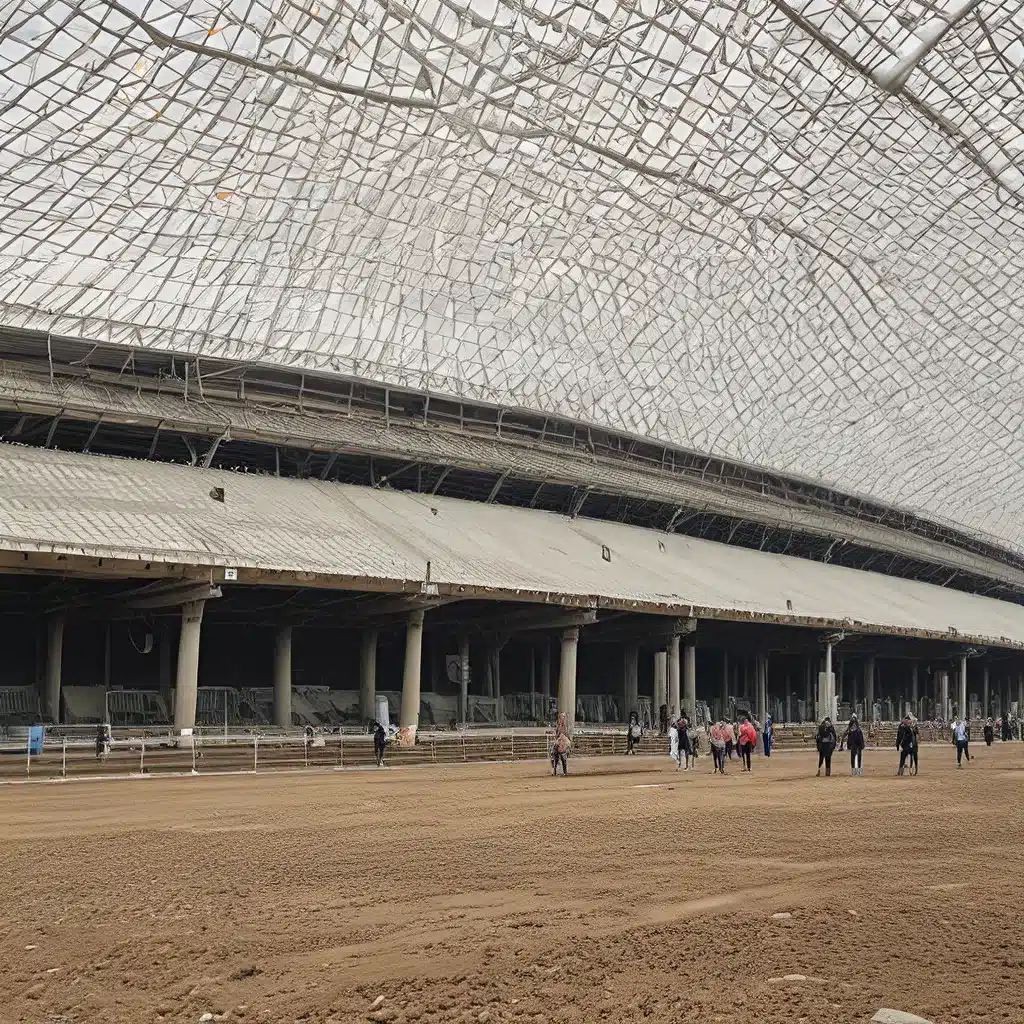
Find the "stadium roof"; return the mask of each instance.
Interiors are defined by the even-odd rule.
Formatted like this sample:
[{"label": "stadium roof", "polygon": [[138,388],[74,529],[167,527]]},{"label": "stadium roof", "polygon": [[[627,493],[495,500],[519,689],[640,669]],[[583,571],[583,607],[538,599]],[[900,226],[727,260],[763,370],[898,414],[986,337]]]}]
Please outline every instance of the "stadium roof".
[{"label": "stadium roof", "polygon": [[827,0],[502,0],[12,0],[0,12],[0,327],[336,371],[582,418],[815,479],[944,518],[1024,551],[1021,361],[1013,348],[1024,310],[1024,2]]},{"label": "stadium roof", "polygon": [[429,580],[444,596],[512,599],[744,620],[782,622],[921,636],[1000,647],[1024,646],[1024,606],[926,584],[620,524],[570,518],[541,511],[316,481],[303,481],[6,445],[0,447],[0,552],[66,556],[52,567],[103,574],[133,566],[141,576],[144,563],[162,564],[183,575],[186,568],[235,567],[243,582],[373,589],[420,593]]}]

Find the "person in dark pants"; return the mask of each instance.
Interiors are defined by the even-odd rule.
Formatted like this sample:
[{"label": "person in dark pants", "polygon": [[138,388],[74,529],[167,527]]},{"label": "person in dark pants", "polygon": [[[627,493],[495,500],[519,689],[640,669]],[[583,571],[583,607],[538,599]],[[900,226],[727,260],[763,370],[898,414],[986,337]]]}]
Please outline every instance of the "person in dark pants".
[{"label": "person in dark pants", "polygon": [[629,723],[627,729],[627,755],[636,753],[636,748],[639,746],[642,732],[637,713],[633,712],[630,716]]},{"label": "person in dark pants", "polygon": [[862,759],[865,742],[864,735],[855,714],[850,720],[842,738],[840,746],[845,743],[850,753],[851,775],[856,776],[863,775]]},{"label": "person in dark pants", "polygon": [[748,717],[744,717],[740,723],[738,741],[741,763],[741,771],[751,772],[751,762],[751,755],[756,745],[757,739],[757,730]]},{"label": "person in dark pants", "polygon": [[377,766],[383,765],[387,739],[386,733],[381,723],[374,721],[373,723],[374,735],[373,739],[375,756]]},{"label": "person in dark pants", "polygon": [[994,739],[994,726],[991,718],[988,718],[983,729],[983,736],[986,746],[992,746]]},{"label": "person in dark pants", "polygon": [[822,766],[824,766],[826,777],[831,777],[831,758],[837,744],[837,737],[835,729],[831,721],[830,717],[826,716],[819,726],[816,738],[816,744],[819,756],[818,769],[816,775],[820,778]]},{"label": "person in dark pants", "polygon": [[101,723],[97,726],[97,730],[95,742],[96,759],[104,759],[107,751],[107,726]]},{"label": "person in dark pants", "polygon": [[570,741],[567,733],[560,732],[556,735],[551,752],[551,760],[553,768],[553,774],[557,776],[559,764],[562,768],[563,776],[567,776],[567,758],[570,745]]},{"label": "person in dark pants", "polygon": [[915,743],[914,730],[911,724],[909,716],[905,716],[897,730],[896,741],[896,746],[900,754],[899,765],[897,775],[902,777],[905,773],[907,760],[910,759],[912,772],[914,768],[914,747]]},{"label": "person in dark pants", "polygon": [[957,768],[962,769],[962,759],[965,755],[969,763],[971,759],[968,748],[970,736],[969,729],[966,719],[957,719],[953,724],[952,733],[953,743],[955,744],[957,752]]}]

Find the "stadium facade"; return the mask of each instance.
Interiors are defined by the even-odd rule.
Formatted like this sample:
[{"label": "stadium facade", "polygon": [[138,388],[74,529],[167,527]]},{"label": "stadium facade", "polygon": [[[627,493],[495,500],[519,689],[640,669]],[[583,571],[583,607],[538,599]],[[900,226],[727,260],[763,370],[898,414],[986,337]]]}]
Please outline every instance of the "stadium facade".
[{"label": "stadium facade", "polygon": [[1024,702],[1024,562],[1016,327],[1024,300],[1020,11],[1014,4],[672,5],[596,1],[585,5],[162,3],[66,5],[20,0],[2,14],[0,152],[0,521],[7,715],[72,719],[169,717],[180,730],[222,713],[283,724],[367,720],[382,690],[412,737],[419,722],[544,720],[549,696],[586,721],[620,720],[634,707],[742,704],[791,719],[860,706],[868,717],[999,710]]}]

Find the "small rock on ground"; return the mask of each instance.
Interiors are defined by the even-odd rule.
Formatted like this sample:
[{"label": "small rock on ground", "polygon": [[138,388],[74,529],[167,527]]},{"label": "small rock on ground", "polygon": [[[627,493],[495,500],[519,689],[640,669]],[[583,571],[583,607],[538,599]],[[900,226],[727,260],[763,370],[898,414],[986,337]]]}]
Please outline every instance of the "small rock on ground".
[{"label": "small rock on ground", "polygon": [[792,914],[788,912],[779,912],[772,914],[772,920],[788,920],[792,918]]},{"label": "small rock on ground", "polygon": [[882,1008],[878,1010],[876,1014],[870,1019],[875,1024],[930,1024],[932,1023],[918,1016],[902,1011]]}]

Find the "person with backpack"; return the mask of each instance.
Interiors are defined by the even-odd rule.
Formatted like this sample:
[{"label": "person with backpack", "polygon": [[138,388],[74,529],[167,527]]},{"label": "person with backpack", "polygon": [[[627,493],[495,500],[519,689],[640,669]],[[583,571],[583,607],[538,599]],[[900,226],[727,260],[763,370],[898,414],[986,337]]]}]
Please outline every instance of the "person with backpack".
[{"label": "person with backpack", "polygon": [[710,741],[713,759],[713,773],[725,774],[726,748],[726,737],[727,727],[725,721],[721,721],[712,725],[710,733]]},{"label": "person with backpack", "polygon": [[629,722],[627,729],[627,755],[634,755],[642,737],[642,729],[640,725],[638,716],[636,712],[631,712]]},{"label": "person with backpack", "polygon": [[835,729],[829,716],[826,716],[819,726],[816,737],[816,745],[819,756],[818,768],[816,776],[820,778],[822,766],[824,765],[826,777],[831,777],[831,763],[832,755],[837,745],[837,737]]},{"label": "person with backpack", "polygon": [[897,731],[896,740],[896,746],[900,754],[900,758],[897,776],[904,776],[908,757],[911,764],[911,772],[914,773],[915,753],[914,755],[915,741],[914,729],[911,724],[910,716],[906,715],[902,721]]},{"label": "person with backpack", "polygon": [[863,776],[862,762],[865,745],[865,738],[856,715],[852,715],[840,743],[840,748],[845,743],[850,753],[851,771],[852,776]]},{"label": "person with backpack", "polygon": [[553,768],[553,774],[557,777],[559,764],[562,768],[563,776],[567,776],[567,759],[571,744],[567,722],[567,715],[562,711],[557,718],[554,741],[551,750],[551,761]]},{"label": "person with backpack", "polygon": [[957,718],[954,722],[952,728],[952,739],[957,751],[957,769],[963,770],[962,758],[966,755],[968,763],[971,759],[968,747],[970,737],[969,726],[965,718]]},{"label": "person with backpack", "polygon": [[744,716],[740,724],[738,740],[741,762],[741,771],[751,772],[751,762],[751,755],[756,745],[757,739],[757,731],[748,716]]},{"label": "person with backpack", "polygon": [[373,729],[373,738],[375,757],[376,763],[378,767],[383,766],[384,759],[387,742],[387,734],[382,724],[378,720],[372,723]]}]

